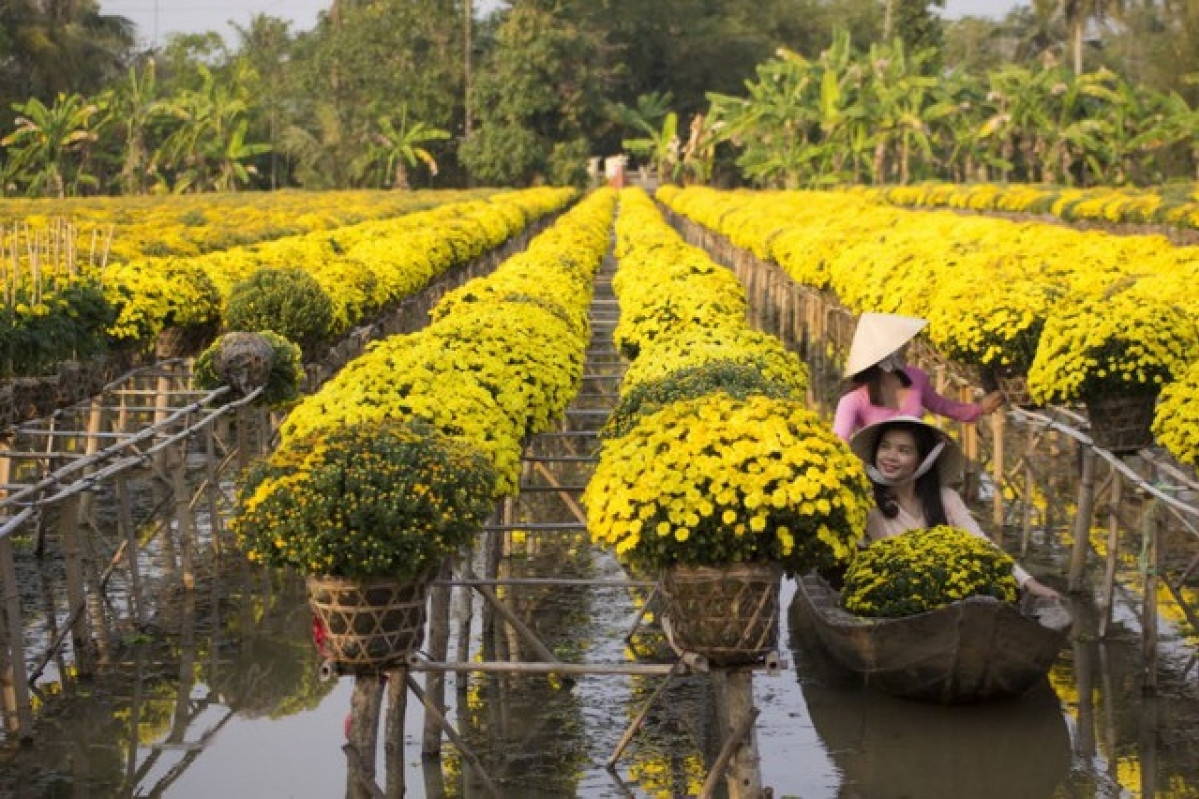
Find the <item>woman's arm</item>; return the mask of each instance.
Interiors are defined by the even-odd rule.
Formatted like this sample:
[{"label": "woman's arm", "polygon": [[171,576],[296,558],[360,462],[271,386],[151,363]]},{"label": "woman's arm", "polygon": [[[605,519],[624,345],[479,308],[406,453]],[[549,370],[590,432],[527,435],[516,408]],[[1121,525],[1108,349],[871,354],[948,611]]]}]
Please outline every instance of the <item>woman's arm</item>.
[{"label": "woman's arm", "polygon": [[[956,491],[952,489],[943,487],[941,494],[947,520],[950,525],[966,530],[972,534],[998,546],[982,529]],[[1055,598],[1059,596],[1056,591],[1043,585],[1021,566],[1013,562],[1012,573],[1019,587],[1034,595],[1049,598]]]},{"label": "woman's arm", "polygon": [[861,393],[855,390],[851,390],[843,395],[838,402],[833,420],[833,433],[842,440],[848,442],[859,425],[860,415],[860,399]]},{"label": "woman's arm", "polygon": [[933,387],[927,373],[917,367],[905,366],[904,370],[911,380],[921,399],[921,402],[925,409],[935,414],[964,422],[974,422],[986,412],[984,406],[979,403],[964,403],[951,400],[938,393]]}]

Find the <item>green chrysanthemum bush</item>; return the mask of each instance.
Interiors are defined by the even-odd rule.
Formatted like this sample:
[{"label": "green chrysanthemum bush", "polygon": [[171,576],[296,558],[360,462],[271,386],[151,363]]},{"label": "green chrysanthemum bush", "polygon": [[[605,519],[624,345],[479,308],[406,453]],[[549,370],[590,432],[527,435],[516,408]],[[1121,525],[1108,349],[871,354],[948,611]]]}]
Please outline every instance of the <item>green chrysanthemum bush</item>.
[{"label": "green chrysanthemum bush", "polygon": [[1013,559],[988,541],[959,528],[943,525],[877,541],[856,556],[847,571],[842,592],[843,605],[848,612],[861,616],[890,618],[926,612],[972,596],[988,596],[1013,603],[1017,597],[1018,586],[1011,572]]},{"label": "green chrysanthemum bush", "polygon": [[282,269],[261,269],[233,288],[226,311],[225,322],[228,329],[255,332],[261,330],[273,330],[295,342],[307,353],[314,353],[318,345],[325,341],[333,329],[333,302],[312,276],[300,269],[286,268]]},{"label": "green chrysanthemum bush", "polygon": [[1103,292],[1077,292],[1062,299],[1048,318],[1029,375],[1029,388],[1035,401],[1050,403],[1071,402],[1121,394],[1157,394],[1163,385],[1181,375],[1199,356],[1199,328],[1195,320],[1169,298],[1154,291],[1152,281],[1130,279]]},{"label": "green chrysanthemum bush", "polygon": [[584,498],[594,542],[614,548],[618,557],[635,569],[650,573],[677,564],[717,566],[742,562],[774,562],[793,574],[848,558],[855,541],[861,536],[870,502],[868,483],[858,460],[819,417],[797,402],[755,396],[743,401],[718,393],[672,404],[644,418],[623,437],[606,442]]},{"label": "green chrysanthemum bush", "polygon": [[249,560],[275,566],[290,566],[306,574],[353,578],[421,576],[469,543],[493,508],[491,488],[496,478],[487,458],[469,444],[444,436],[427,424],[394,422],[343,427],[281,446],[269,459],[250,469],[240,488],[232,528]]},{"label": "green chrysanthemum bush", "polygon": [[[273,406],[285,405],[298,398],[301,385],[305,377],[300,348],[282,336],[268,330],[254,334],[269,346],[271,350],[269,368],[261,401]],[[212,390],[226,383],[226,377],[221,375],[231,367],[224,362],[228,357],[227,345],[230,336],[245,336],[245,333],[230,333],[220,337],[197,357],[194,369],[194,383],[201,389]]]},{"label": "green chrysanthemum bush", "polygon": [[1152,430],[1157,441],[1181,462],[1199,468],[1199,363],[1192,365],[1182,377],[1164,388],[1156,408]]}]

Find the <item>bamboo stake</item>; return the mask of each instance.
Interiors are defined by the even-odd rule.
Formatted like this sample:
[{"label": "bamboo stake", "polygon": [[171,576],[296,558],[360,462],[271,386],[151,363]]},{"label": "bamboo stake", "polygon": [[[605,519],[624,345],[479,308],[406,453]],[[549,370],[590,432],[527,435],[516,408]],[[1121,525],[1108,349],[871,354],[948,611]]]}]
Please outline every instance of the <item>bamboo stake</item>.
[{"label": "bamboo stake", "polygon": [[1082,470],[1079,486],[1078,512],[1074,524],[1074,541],[1068,579],[1068,591],[1073,592],[1080,592],[1083,587],[1087,552],[1089,547],[1089,535],[1094,497],[1095,466],[1096,456],[1092,447],[1083,445],[1082,450]]},{"label": "bamboo stake", "polygon": [[[431,659],[440,661],[446,658],[450,633],[450,607],[452,587],[448,585],[435,585],[430,588],[429,639],[427,643],[428,654]],[[440,726],[427,714],[424,720],[421,751],[424,756],[435,756],[441,753]],[[439,706],[445,706],[445,680],[444,673],[428,672],[425,680],[426,690],[432,701]],[[442,579],[452,578],[452,560],[448,559],[442,564],[440,575]]]},{"label": "bamboo stake", "polygon": [[1157,672],[1158,656],[1158,610],[1157,591],[1161,562],[1160,544],[1161,520],[1156,499],[1150,499],[1143,512],[1142,523],[1142,552],[1141,565],[1144,589],[1142,608],[1142,691],[1155,694],[1158,684]]},{"label": "bamboo stake", "polygon": [[[1002,541],[1004,520],[1005,446],[1006,424],[1007,420],[1006,414],[1001,410],[990,415],[992,431],[992,476],[994,485],[992,495],[992,519],[998,536]],[[977,434],[972,436],[977,442]]]},{"label": "bamboo stake", "polygon": [[1113,472],[1113,477],[1108,504],[1108,530],[1103,591],[1099,606],[1101,613],[1098,622],[1098,638],[1105,639],[1112,619],[1112,615],[1118,557],[1120,518],[1119,513],[1123,481],[1117,473]]},{"label": "bamboo stake", "polygon": [[90,634],[91,625],[86,606],[86,597],[83,575],[85,566],[79,539],[78,520],[78,495],[73,495],[61,502],[59,525],[69,612],[80,611],[71,625],[73,647],[79,676],[84,678],[92,676],[93,670]]},{"label": "bamboo stake", "polygon": [[402,666],[388,673],[388,692],[389,707],[386,719],[386,731],[384,739],[385,767],[386,777],[385,781],[386,795],[390,799],[402,799],[405,794],[405,778],[404,741],[407,700],[407,669]]},{"label": "bamboo stake", "polygon": [[375,783],[375,769],[378,726],[383,693],[383,687],[377,674],[355,676],[351,704],[350,721],[347,743],[342,747],[347,759],[347,799],[378,799],[384,796]]}]

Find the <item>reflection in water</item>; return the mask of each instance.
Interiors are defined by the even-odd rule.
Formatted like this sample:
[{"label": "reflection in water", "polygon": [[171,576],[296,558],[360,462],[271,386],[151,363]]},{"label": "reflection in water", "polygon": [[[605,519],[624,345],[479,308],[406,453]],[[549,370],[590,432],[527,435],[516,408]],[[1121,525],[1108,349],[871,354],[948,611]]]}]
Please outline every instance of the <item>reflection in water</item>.
[{"label": "reflection in water", "polygon": [[857,679],[846,675],[824,652],[812,629],[806,627],[801,613],[791,613],[793,649],[804,700],[815,730],[844,776],[838,796],[883,799],[890,797],[955,798],[1051,797],[1065,783],[1071,765],[1070,735],[1057,698],[1047,682],[1020,698],[967,706],[942,706],[895,698],[864,687]]}]

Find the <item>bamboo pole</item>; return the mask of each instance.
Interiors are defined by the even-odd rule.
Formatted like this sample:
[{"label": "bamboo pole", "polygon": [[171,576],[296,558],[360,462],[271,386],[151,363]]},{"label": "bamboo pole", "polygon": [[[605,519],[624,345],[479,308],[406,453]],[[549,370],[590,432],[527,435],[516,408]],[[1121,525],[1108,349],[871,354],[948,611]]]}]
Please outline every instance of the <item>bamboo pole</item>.
[{"label": "bamboo pole", "polygon": [[1074,540],[1068,578],[1068,591],[1079,592],[1083,589],[1087,553],[1089,548],[1089,537],[1094,498],[1095,468],[1096,457],[1093,447],[1082,445],[1082,462],[1079,489],[1078,510],[1073,530]]},{"label": "bamboo pole", "polygon": [[[24,743],[31,741],[33,734],[32,708],[25,670],[25,655],[20,594],[12,545],[9,531],[0,534],[0,584],[3,588],[3,611],[0,615],[0,711],[6,732]],[[0,484],[8,484],[11,474],[11,460],[0,455]],[[8,526],[21,523],[21,518],[8,519]],[[32,508],[22,510],[25,519],[32,515]],[[0,488],[0,496],[6,493]]]},{"label": "bamboo pole", "polygon": [[[1003,538],[1003,527],[1005,516],[1004,506],[1005,466],[1005,456],[1006,414],[1001,410],[990,415],[992,430],[992,477],[994,486],[992,494],[992,520],[1000,540]],[[972,437],[977,441],[977,433]]]},{"label": "bamboo pole", "polygon": [[[754,722],[760,712],[753,705],[752,671],[744,669],[725,670],[725,698],[727,717],[726,729],[730,730],[733,737],[726,743],[726,747],[733,745],[732,754],[728,760],[726,782],[729,799],[760,799],[763,794],[759,752]],[[713,774],[718,770],[714,765]]]},{"label": "bamboo pole", "polygon": [[384,742],[385,770],[385,794],[390,799],[402,799],[405,794],[405,778],[404,739],[408,689],[407,685],[408,671],[402,666],[388,673],[388,709]]},{"label": "bamboo pole", "polygon": [[80,677],[89,677],[93,674],[92,647],[90,640],[90,620],[87,607],[83,574],[85,569],[84,560],[79,538],[78,521],[78,495],[70,495],[59,506],[59,527],[66,582],[68,612],[80,611],[71,626],[71,635],[77,670]]},{"label": "bamboo pole", "polygon": [[1098,622],[1098,635],[1100,639],[1106,638],[1108,628],[1112,620],[1119,542],[1120,517],[1119,513],[1123,481],[1118,473],[1114,472],[1108,499],[1108,530],[1103,591],[1099,605],[1100,615]]},{"label": "bamboo pole", "polygon": [[[435,585],[430,588],[429,637],[427,644],[427,650],[431,659],[440,661],[446,658],[450,633],[450,606],[452,587],[448,585]],[[426,714],[424,720],[421,751],[424,756],[435,756],[441,753],[441,730],[435,719]],[[426,692],[434,703],[440,706],[445,707],[445,673],[427,672],[425,682]],[[448,559],[442,564],[440,575],[442,579],[452,578],[452,561]]]},{"label": "bamboo pole", "polygon": [[378,673],[355,676],[351,699],[350,722],[346,744],[342,747],[347,759],[347,782],[346,793],[347,799],[377,799],[384,796],[375,783],[375,767],[379,720],[383,694],[383,689]]},{"label": "bamboo pole", "polygon": [[1158,580],[1162,561],[1160,549],[1162,520],[1157,499],[1150,499],[1143,512],[1142,523],[1142,550],[1141,567],[1143,576],[1142,629],[1142,691],[1155,694],[1158,684],[1157,670],[1158,660],[1158,603],[1157,598]]},{"label": "bamboo pole", "polygon": [[[175,531],[178,537],[179,565],[182,586],[187,591],[192,591],[195,586],[194,561],[194,535],[195,527],[192,515],[186,481],[186,455],[181,452],[179,459],[173,462],[171,473],[172,490],[174,501]],[[171,539],[169,525],[166,531],[166,538]]]}]

